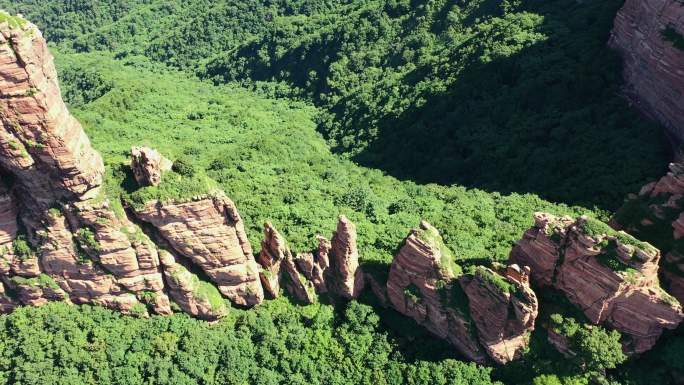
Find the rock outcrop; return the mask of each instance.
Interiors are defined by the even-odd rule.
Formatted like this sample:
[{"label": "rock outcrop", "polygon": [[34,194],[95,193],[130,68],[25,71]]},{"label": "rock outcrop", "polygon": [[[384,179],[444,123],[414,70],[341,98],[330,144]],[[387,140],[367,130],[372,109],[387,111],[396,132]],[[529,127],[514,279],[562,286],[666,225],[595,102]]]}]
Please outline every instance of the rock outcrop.
[{"label": "rock outcrop", "polygon": [[[626,353],[640,353],[650,349],[665,329],[675,329],[682,320],[682,309],[677,300],[669,295],[659,287],[657,274],[660,252],[649,244],[642,242],[623,232],[618,232],[599,221],[582,217],[574,221],[569,218],[558,218],[548,214],[535,214],[535,225],[527,231],[511,252],[509,262],[530,266],[532,278],[539,286],[552,286],[564,293],[568,300],[582,310],[591,323],[605,325],[621,332],[623,336],[623,348]],[[554,268],[535,270],[535,265]]]},{"label": "rock outcrop", "polygon": [[140,208],[134,208],[136,217],[152,225],[165,241],[167,241],[174,251],[198,265],[218,287],[222,294],[238,305],[251,306],[261,303],[265,297],[259,276],[259,269],[252,252],[252,248],[244,230],[244,224],[234,203],[220,191],[211,195],[196,197],[192,201],[182,202],[170,201],[166,202],[152,201]]},{"label": "rock outcrop", "polygon": [[633,99],[636,106],[665,125],[680,144],[684,139],[684,103],[681,98],[684,92],[684,8],[679,0],[627,0],[617,15],[609,44],[621,54],[624,60],[624,75],[628,90],[627,94]]},{"label": "rock outcrop", "polygon": [[265,238],[262,242],[262,248],[258,260],[262,267],[260,277],[264,288],[273,299],[279,295],[281,282],[288,292],[299,301],[309,304],[314,303],[316,299],[314,285],[312,282],[305,277],[296,264],[292,253],[283,236],[275,229],[271,223],[267,222],[264,226],[264,234]]},{"label": "rock outcrop", "polygon": [[207,320],[215,320],[226,315],[229,309],[218,290],[212,284],[200,280],[197,275],[191,272],[181,264],[177,263],[175,259],[168,251],[162,250],[160,253],[161,262],[164,267],[164,275],[168,288],[169,295],[180,308],[186,313],[199,318]]},{"label": "rock outcrop", "polygon": [[643,186],[639,193],[630,195],[625,203],[616,213],[611,221],[611,226],[618,229],[622,229],[638,237],[651,242],[664,252],[665,256],[660,262],[660,275],[669,293],[675,296],[680,302],[684,302],[684,164],[672,162],[669,166],[669,172],[659,180]]},{"label": "rock outcrop", "polygon": [[[10,175],[13,182],[9,191],[3,187],[1,196],[3,257],[9,268],[1,272],[4,285],[18,294],[17,302],[25,304],[41,304],[51,300],[67,300],[77,303],[95,303],[129,312],[146,312],[142,302],[147,292],[162,295],[163,285],[154,246],[142,237],[131,239],[135,227],[126,217],[115,213],[101,187],[104,168],[100,155],[94,150],[81,126],[69,113],[61,98],[52,57],[40,32],[34,25],[20,18],[7,15],[0,25],[0,139],[0,167],[4,176]],[[170,308],[160,303],[149,305],[161,314],[169,314]]]},{"label": "rock outcrop", "polygon": [[52,57],[40,32],[34,25],[20,18],[7,15],[14,21],[12,26],[6,21],[0,24],[0,118],[3,128],[0,134],[0,166],[18,180],[16,187],[29,207],[36,210],[50,208],[58,199],[83,200],[95,197],[101,184],[104,171],[102,158],[91,146],[89,140],[78,121],[71,116],[62,100]]},{"label": "rock outcrop", "polygon": [[281,269],[281,263],[289,256],[291,259],[291,253],[287,245],[285,240],[269,221],[264,226],[264,239],[261,244],[261,250],[257,260],[262,267],[262,271],[259,274],[264,290],[271,298],[275,298],[279,296],[280,291]]},{"label": "rock outcrop", "polygon": [[355,225],[347,218],[343,214],[338,219],[337,229],[333,236],[329,253],[331,280],[334,285],[331,290],[341,297],[348,299],[357,298],[362,290],[364,285],[363,274],[359,267],[359,255],[357,246]]},{"label": "rock outcrop", "polygon": [[156,186],[161,183],[163,173],[171,170],[173,164],[170,160],[161,155],[158,151],[145,147],[133,147],[131,150],[131,166],[135,178],[138,184],[142,186]]},{"label": "rock outcrop", "polygon": [[350,299],[358,297],[364,285],[365,275],[359,267],[356,239],[357,235],[354,224],[344,216],[339,216],[337,231],[333,234],[332,243],[324,237],[318,236],[319,245],[315,253],[301,253],[294,257],[285,239],[270,222],[264,225],[264,238],[258,260],[262,268],[260,275],[261,281],[267,293],[272,297],[277,297],[281,285],[286,289],[288,293],[301,302],[309,304],[316,301],[316,294],[330,293],[341,298]]},{"label": "rock outcrop", "polygon": [[[141,190],[142,202],[128,202],[123,206],[110,201],[102,187],[104,167],[101,157],[92,147],[80,124],[71,116],[61,98],[52,58],[40,33],[34,26],[21,18],[3,15],[0,31],[0,173],[13,183],[0,188],[0,245],[2,249],[0,308],[10,309],[17,304],[40,305],[53,300],[98,304],[126,312],[144,315],[150,310],[158,314],[171,314],[170,295],[185,312],[206,319],[215,319],[225,314],[221,294],[241,306],[254,306],[264,299],[263,285],[272,297],[278,296],[280,284],[306,304],[315,301],[317,293],[331,292],[343,298],[357,298],[363,283],[363,274],[359,269],[355,226],[342,216],[332,242],[321,240],[318,253],[293,256],[285,241],[272,226],[268,226],[259,259],[263,268],[257,264],[241,218],[234,204],[224,193],[213,188],[205,194],[182,198],[164,199]],[[147,147],[132,147],[131,169],[141,189],[163,189],[163,174],[171,171],[172,163],[158,152]],[[217,286],[219,291],[193,273],[194,265]],[[156,242],[169,250],[161,262]],[[173,173],[171,183],[181,183],[185,174]]]},{"label": "rock outcrop", "polygon": [[488,356],[497,363],[505,363],[518,357],[529,342],[529,334],[533,330],[538,306],[535,294],[529,287],[527,271],[513,265],[501,274],[485,267],[479,267],[467,274],[462,273],[460,266],[456,265],[452,254],[444,244],[439,232],[426,222],[422,222],[419,228],[412,230],[391,266],[387,284],[387,296],[393,308],[410,317],[436,335],[447,340],[469,359],[479,362],[485,362]]}]

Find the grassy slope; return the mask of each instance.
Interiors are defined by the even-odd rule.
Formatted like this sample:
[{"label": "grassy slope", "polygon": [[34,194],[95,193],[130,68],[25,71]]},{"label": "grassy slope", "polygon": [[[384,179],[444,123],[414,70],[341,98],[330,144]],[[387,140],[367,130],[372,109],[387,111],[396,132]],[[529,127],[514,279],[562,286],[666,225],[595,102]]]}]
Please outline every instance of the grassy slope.
[{"label": "grassy slope", "polygon": [[558,213],[580,212],[561,205],[551,204],[531,195],[503,195],[454,186],[420,185],[409,182],[401,182],[378,171],[361,167],[333,155],[315,129],[313,107],[289,101],[267,99],[238,88],[214,86],[184,77],[181,73],[169,72],[141,60],[125,65],[100,53],[57,55],[60,72],[95,72],[102,81],[109,83],[110,91],[94,101],[73,109],[74,114],[81,120],[95,147],[102,152],[110,172],[110,184],[117,194],[131,189],[129,180],[125,182],[129,150],[132,145],[147,145],[158,149],[171,158],[186,157],[214,178],[236,203],[246,221],[250,239],[256,246],[261,238],[261,224],[270,219],[288,238],[296,251],[312,249],[316,233],[329,235],[334,228],[338,213],[345,213],[358,224],[362,257],[366,261],[387,261],[411,228],[423,217],[436,226],[459,258],[505,259],[511,245],[531,223],[532,211],[547,210]]}]

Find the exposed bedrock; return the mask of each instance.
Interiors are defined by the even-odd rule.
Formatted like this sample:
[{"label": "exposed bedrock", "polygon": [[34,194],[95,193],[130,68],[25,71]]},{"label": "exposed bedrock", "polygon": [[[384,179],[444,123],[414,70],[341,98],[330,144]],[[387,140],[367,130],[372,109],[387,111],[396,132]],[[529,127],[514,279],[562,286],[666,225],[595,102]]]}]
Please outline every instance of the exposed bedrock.
[{"label": "exposed bedrock", "polygon": [[393,308],[410,317],[436,335],[447,340],[469,359],[484,363],[488,357],[498,363],[505,363],[519,357],[529,341],[529,334],[533,330],[538,308],[536,296],[529,287],[528,270],[513,266],[500,273],[481,266],[466,274],[455,264],[454,257],[444,244],[439,232],[425,221],[417,228],[412,230],[392,264],[387,283],[387,296]]},{"label": "exposed bedrock", "polygon": [[151,224],[176,252],[185,257],[201,268],[218,287],[221,293],[237,305],[252,306],[261,303],[265,297],[259,276],[259,269],[252,252],[252,248],[244,230],[244,224],[234,203],[220,191],[210,195],[198,197],[188,202],[162,202],[154,201],[147,203],[144,207],[135,209],[135,215],[141,220]]},{"label": "exposed bedrock", "polygon": [[29,207],[36,210],[49,208],[57,199],[84,200],[96,196],[101,183],[104,169],[101,157],[91,146],[89,140],[78,121],[71,116],[62,100],[52,56],[39,30],[29,22],[23,21],[21,26],[12,27],[6,22],[0,24],[0,119],[3,127],[0,133],[0,164],[3,170],[12,174],[18,181],[16,188],[21,191],[24,199]]},{"label": "exposed bedrock", "polygon": [[672,133],[680,144],[684,139],[684,101],[681,97],[684,93],[684,29],[684,8],[679,0],[627,0],[616,16],[609,44],[620,53],[624,60],[624,76],[628,90],[627,94],[633,99],[636,107],[658,120]]},{"label": "exposed bedrock", "polygon": [[[623,336],[623,348],[626,353],[641,353],[650,349],[665,329],[675,329],[682,320],[682,310],[678,301],[660,288],[658,278],[659,251],[648,243],[642,242],[623,232],[618,232],[599,221],[582,217],[576,220],[538,213],[535,217],[535,225],[527,231],[511,252],[509,262],[531,266],[532,280],[540,286],[552,286],[564,293],[568,300],[580,308],[592,323],[605,325],[621,332]],[[534,266],[554,267],[550,269],[535,270]]]},{"label": "exposed bedrock", "polygon": [[[35,26],[19,18],[13,18],[12,26],[7,22],[0,24],[0,152],[0,166],[3,175],[11,175],[12,185],[0,190],[0,241],[8,268],[2,271],[4,285],[16,292],[18,303],[38,305],[50,300],[68,300],[78,303],[95,303],[129,312],[145,313],[144,299],[156,295],[163,298],[163,284],[155,247],[145,236],[135,236],[138,230],[125,216],[116,214],[101,188],[104,169],[101,157],[92,147],[80,124],[71,116],[61,98],[52,57],[40,32]],[[170,313],[169,305],[159,301],[150,305],[151,309],[163,314]]]},{"label": "exposed bedrock", "polygon": [[667,174],[658,180],[643,186],[639,193],[630,195],[625,203],[616,213],[610,223],[615,228],[622,229],[640,238],[651,242],[665,252],[660,262],[660,277],[668,292],[677,298],[680,302],[684,301],[684,165],[680,163],[671,163]]},{"label": "exposed bedrock", "polygon": [[266,223],[264,227],[264,238],[258,260],[262,268],[260,275],[261,281],[267,293],[272,297],[278,297],[280,287],[284,287],[291,296],[304,303],[312,303],[316,301],[316,294],[328,293],[346,299],[357,298],[364,286],[364,275],[359,266],[358,260],[359,256],[356,241],[357,234],[354,224],[344,216],[339,216],[337,230],[333,235],[332,242],[321,236],[318,236],[319,247],[313,253],[307,252],[294,255],[287,244],[286,240],[275,228],[271,223]]}]

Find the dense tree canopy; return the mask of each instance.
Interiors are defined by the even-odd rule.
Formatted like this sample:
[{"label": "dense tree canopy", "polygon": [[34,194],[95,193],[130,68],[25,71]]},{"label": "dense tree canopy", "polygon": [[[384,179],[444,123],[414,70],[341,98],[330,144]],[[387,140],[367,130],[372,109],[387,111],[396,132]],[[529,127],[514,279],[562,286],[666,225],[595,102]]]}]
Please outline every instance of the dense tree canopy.
[{"label": "dense tree canopy", "polygon": [[664,139],[657,126],[637,117],[620,96],[620,66],[617,57],[605,47],[613,17],[623,1],[527,0],[267,0],[251,1],[227,0],[78,2],[56,1],[44,6],[34,0],[0,0],[0,7],[24,13],[46,31],[46,36],[65,50],[80,51],[109,50],[120,58],[141,55],[220,83],[236,81],[272,95],[306,98],[322,108],[317,115],[317,126],[334,149],[366,165],[380,168],[400,178],[421,182],[453,183],[498,192],[532,192],[551,200],[615,210],[627,193],[637,190],[644,180],[662,173],[666,162]]},{"label": "dense tree canopy", "polygon": [[342,314],[336,314],[331,305],[293,306],[285,300],[278,300],[252,311],[233,311],[230,317],[213,325],[181,315],[153,318],[148,320],[126,317],[102,308],[85,306],[77,307],[57,303],[38,308],[23,308],[0,318],[0,382],[10,384],[60,384],[69,385],[92,384],[132,385],[137,384],[217,384],[226,385],[261,384],[339,384],[491,385],[489,369],[453,360],[445,360],[438,362],[408,361],[394,352],[388,336],[378,329],[379,319],[370,306],[350,302]]}]

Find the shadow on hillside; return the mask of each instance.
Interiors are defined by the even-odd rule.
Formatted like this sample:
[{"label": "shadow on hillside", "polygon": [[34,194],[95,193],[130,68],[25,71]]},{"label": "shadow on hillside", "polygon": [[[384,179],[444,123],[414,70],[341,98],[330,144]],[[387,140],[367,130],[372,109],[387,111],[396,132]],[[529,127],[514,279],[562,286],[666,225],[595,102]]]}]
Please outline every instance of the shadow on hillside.
[{"label": "shadow on hillside", "polygon": [[[366,150],[355,157],[355,161],[363,165],[381,169],[398,178],[423,183],[455,184],[505,193],[534,193],[548,200],[611,210],[619,207],[627,193],[637,191],[644,182],[663,173],[668,160],[668,147],[661,127],[641,117],[619,96],[621,81],[620,59],[606,46],[613,17],[621,2],[608,5],[585,4],[574,2],[532,0],[526,9],[544,16],[543,32],[549,39],[514,55],[484,64],[473,61],[446,92],[426,94],[424,106],[410,108],[399,117],[382,122],[377,139]],[[403,79],[409,83],[425,75],[413,72]]]}]

